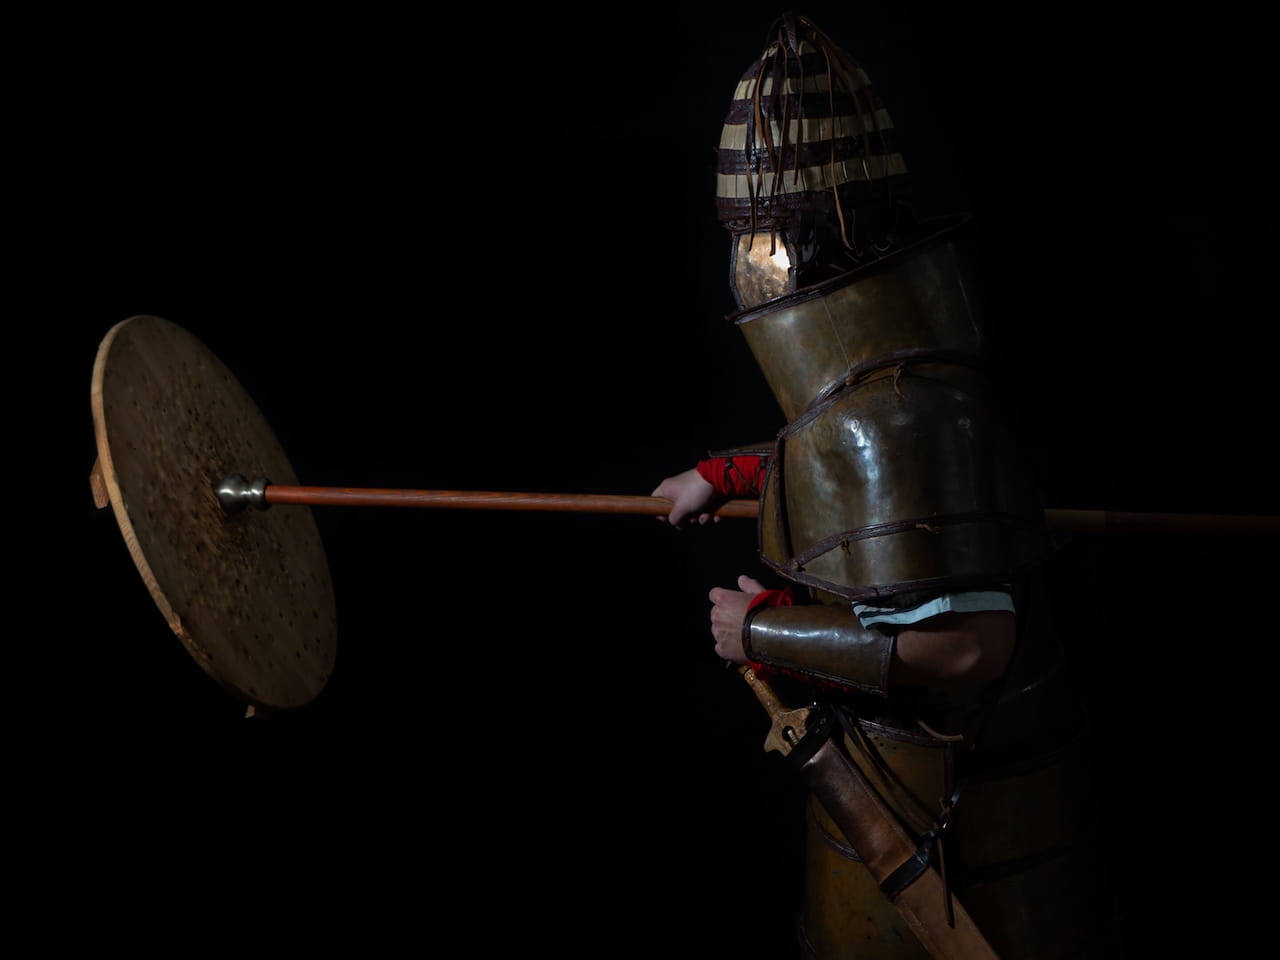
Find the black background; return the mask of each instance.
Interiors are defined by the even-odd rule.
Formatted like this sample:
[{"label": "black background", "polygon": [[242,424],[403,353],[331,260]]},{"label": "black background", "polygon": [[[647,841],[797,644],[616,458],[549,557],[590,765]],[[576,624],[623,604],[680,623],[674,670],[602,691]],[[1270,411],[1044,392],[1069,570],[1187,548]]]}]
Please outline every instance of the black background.
[{"label": "black background", "polygon": [[[93,509],[87,477],[95,455],[88,391],[97,344],[116,321],[154,313],[190,329],[236,373],[272,424],[304,484],[644,494],[710,449],[772,437],[781,419],[737,331],[728,325],[727,238],[713,215],[713,151],[733,86],[782,9],[756,3],[652,4],[601,13],[590,7],[407,15],[370,5],[340,15],[197,12],[14,18],[1,33],[8,237],[9,485],[15,519],[9,591],[11,791],[25,801],[9,823],[27,894],[22,912],[53,943],[184,950],[199,943],[263,954],[341,946],[369,955],[512,956],[535,948],[573,957],[788,956],[798,886],[801,791],[779,759],[762,751],[766,720],[742,683],[712,654],[705,592],[757,567],[750,522],[677,533],[646,517],[321,508],[315,511],[335,579],[340,631],[338,670],[318,699],[298,712],[254,722],[193,663],[158,615],[107,512]],[[989,283],[992,337],[1050,507],[1273,515],[1276,164],[1275,95],[1260,27],[1220,4],[1189,20],[1124,15],[1118,5],[813,4],[804,9],[866,68],[896,122],[922,215],[975,214]],[[1054,572],[1081,692],[1095,719],[1095,750],[1129,955],[1160,956],[1180,945],[1227,956],[1260,930],[1266,901],[1274,540],[1118,533],[1064,542]]]}]

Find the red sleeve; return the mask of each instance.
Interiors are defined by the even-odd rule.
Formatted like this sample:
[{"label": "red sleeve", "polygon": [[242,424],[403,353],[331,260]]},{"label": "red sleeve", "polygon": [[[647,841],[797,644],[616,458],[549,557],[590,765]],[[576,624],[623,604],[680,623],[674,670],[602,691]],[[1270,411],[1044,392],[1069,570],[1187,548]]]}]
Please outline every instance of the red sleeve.
[{"label": "red sleeve", "polygon": [[742,456],[720,457],[700,461],[696,468],[699,474],[710,483],[720,495],[730,497],[758,497],[763,476],[765,457],[756,455],[744,455]]},{"label": "red sleeve", "polygon": [[754,596],[749,605],[748,610],[761,606],[775,607],[795,605],[791,586],[778,589],[766,590]]}]

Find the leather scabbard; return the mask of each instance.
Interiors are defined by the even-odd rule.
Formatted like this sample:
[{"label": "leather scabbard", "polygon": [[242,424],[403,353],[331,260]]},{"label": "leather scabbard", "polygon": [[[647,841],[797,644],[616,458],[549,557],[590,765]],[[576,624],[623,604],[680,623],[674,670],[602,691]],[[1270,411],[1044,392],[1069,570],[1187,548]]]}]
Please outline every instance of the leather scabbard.
[{"label": "leather scabbard", "polygon": [[[810,787],[877,882],[881,884],[917,853],[916,844],[873,788],[832,737],[828,737],[801,765]],[[892,898],[892,902],[930,955],[941,960],[995,960],[998,956],[959,902],[952,901],[954,927],[947,922],[947,892],[940,874],[928,867]]]}]

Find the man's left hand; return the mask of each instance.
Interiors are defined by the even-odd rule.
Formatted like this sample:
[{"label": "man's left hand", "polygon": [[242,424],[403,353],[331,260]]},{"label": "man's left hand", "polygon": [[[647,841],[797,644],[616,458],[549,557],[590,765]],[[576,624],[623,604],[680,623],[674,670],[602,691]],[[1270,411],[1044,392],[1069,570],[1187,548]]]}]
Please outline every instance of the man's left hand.
[{"label": "man's left hand", "polygon": [[718,587],[711,590],[709,596],[712,606],[710,619],[716,654],[730,662],[744,664],[748,662],[743,649],[742,629],[746,613],[754,597],[766,589],[762,584],[750,577],[743,575],[738,578],[738,590]]}]

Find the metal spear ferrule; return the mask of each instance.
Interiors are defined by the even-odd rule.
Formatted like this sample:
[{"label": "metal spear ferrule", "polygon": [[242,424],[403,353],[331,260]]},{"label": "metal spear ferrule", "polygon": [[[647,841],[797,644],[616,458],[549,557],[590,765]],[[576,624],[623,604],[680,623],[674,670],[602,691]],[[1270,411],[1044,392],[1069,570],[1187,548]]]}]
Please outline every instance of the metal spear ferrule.
[{"label": "metal spear ferrule", "polygon": [[262,476],[250,482],[242,474],[231,474],[215,485],[214,492],[225,513],[238,513],[248,507],[263,511],[270,507],[265,495],[266,487],[270,485],[270,480]]}]

